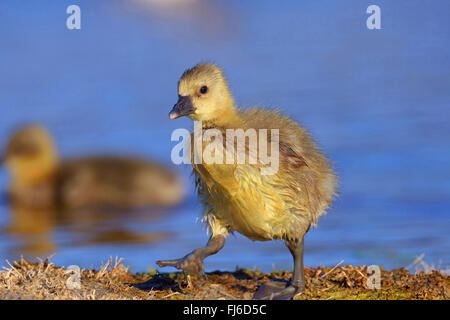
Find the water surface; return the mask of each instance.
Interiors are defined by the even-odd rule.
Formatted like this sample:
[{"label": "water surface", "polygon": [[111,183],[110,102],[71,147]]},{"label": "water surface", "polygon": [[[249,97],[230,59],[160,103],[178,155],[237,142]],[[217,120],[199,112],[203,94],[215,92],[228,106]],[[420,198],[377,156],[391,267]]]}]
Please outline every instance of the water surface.
[{"label": "water surface", "polygon": [[[335,265],[341,260],[354,265],[380,264],[388,268],[406,266],[424,252],[426,261],[445,268],[449,266],[450,236],[449,208],[450,204],[450,128],[448,124],[450,101],[450,29],[448,1],[376,1],[382,11],[382,30],[370,31],[365,25],[367,2],[347,1],[344,5],[336,1],[284,1],[282,5],[274,1],[193,1],[186,7],[159,6],[158,1],[78,1],[82,11],[82,30],[68,31],[65,25],[67,1],[21,1],[5,0],[0,3],[0,104],[0,143],[4,144],[12,129],[25,122],[41,122],[52,131],[62,157],[114,152],[147,156],[167,164],[173,144],[169,137],[174,128],[191,128],[189,119],[168,120],[167,114],[177,99],[176,83],[183,70],[201,61],[215,61],[224,68],[237,102],[244,107],[258,105],[280,108],[307,128],[332,160],[340,179],[340,195],[330,211],[306,237],[306,266]],[[56,220],[43,212],[16,212],[3,202],[0,208],[0,260],[42,256],[55,252],[54,263],[67,266],[96,267],[110,256],[122,256],[133,271],[146,271],[158,259],[179,257],[204,244],[208,238],[197,219],[201,209],[197,204],[189,167],[178,167],[178,171],[184,177],[188,195],[184,203],[170,210],[127,213],[94,213]],[[259,268],[265,270],[291,268],[291,257],[282,242],[253,242],[237,234],[230,237],[223,251],[207,260],[206,269]],[[9,178],[3,168],[0,172],[0,189],[5,190]]]}]

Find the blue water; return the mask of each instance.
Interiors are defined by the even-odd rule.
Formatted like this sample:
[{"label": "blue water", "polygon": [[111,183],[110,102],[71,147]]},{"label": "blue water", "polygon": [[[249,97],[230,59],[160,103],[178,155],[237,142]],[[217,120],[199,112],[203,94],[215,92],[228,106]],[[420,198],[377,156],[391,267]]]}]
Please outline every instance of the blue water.
[{"label": "blue water", "polygon": [[[306,237],[305,262],[307,266],[334,265],[341,261],[355,265],[379,264],[389,268],[406,266],[424,252],[426,262],[445,268],[449,266],[450,238],[450,128],[448,124],[450,101],[450,1],[376,1],[382,12],[382,30],[367,30],[366,23],[368,1],[273,1],[192,1],[186,6],[174,7],[161,5],[155,0],[64,1],[1,0],[0,7],[0,141],[2,146],[15,126],[31,121],[43,123],[50,129],[63,156],[113,152],[146,156],[164,162],[170,161],[170,134],[175,128],[191,128],[189,119],[168,120],[167,114],[177,99],[176,83],[183,70],[201,61],[215,61],[224,68],[238,105],[279,107],[307,128],[332,160],[340,179],[340,195],[333,208]],[[178,167],[189,191],[185,203],[166,212],[108,217],[92,224],[76,221],[75,225],[55,224],[36,234],[14,234],[8,231],[15,215],[5,203],[0,208],[0,266],[7,260],[56,253],[52,260],[59,265],[77,264],[82,267],[97,267],[111,256],[123,257],[133,271],[146,271],[158,259],[179,257],[204,244],[208,238],[196,218],[201,210],[196,201],[189,167]],[[206,269],[233,270],[236,266],[266,270],[291,268],[291,257],[282,242],[253,242],[238,235],[231,236],[222,252],[206,260]],[[148,237],[141,241],[94,241],[110,228]],[[66,29],[66,7],[71,4],[81,5],[82,30]],[[8,179],[7,171],[0,169],[0,189],[5,190]]]}]

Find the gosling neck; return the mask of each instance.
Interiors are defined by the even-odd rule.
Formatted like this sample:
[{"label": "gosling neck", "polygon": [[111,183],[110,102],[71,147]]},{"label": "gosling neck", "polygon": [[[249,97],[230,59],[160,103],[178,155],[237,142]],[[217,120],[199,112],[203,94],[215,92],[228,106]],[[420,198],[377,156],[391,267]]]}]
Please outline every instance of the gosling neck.
[{"label": "gosling neck", "polygon": [[225,107],[220,108],[221,112],[214,118],[209,120],[203,121],[203,128],[221,127],[226,128],[231,128],[240,126],[243,120],[239,116],[233,102],[232,102]]},{"label": "gosling neck", "polygon": [[53,153],[40,157],[39,159],[33,159],[32,161],[20,163],[15,163],[10,166],[12,179],[11,184],[12,187],[27,187],[39,185],[46,182],[51,180],[56,172],[59,165],[59,159],[57,155]]}]

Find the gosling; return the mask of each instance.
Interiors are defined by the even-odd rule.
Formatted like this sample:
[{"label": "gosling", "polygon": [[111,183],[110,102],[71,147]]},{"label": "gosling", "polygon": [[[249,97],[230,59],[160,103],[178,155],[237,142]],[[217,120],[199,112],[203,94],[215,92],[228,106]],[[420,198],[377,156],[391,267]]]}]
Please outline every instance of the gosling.
[{"label": "gosling", "polygon": [[60,161],[52,138],[46,128],[39,125],[28,125],[14,132],[8,143],[2,159],[4,164],[9,170],[11,179],[7,192],[7,199],[16,205],[32,208],[49,208],[68,209],[100,207],[134,208],[149,206],[165,206],[174,205],[180,202],[184,194],[182,184],[178,176],[166,167],[140,158],[115,156],[92,156]]},{"label": "gosling", "polygon": [[[303,259],[304,243],[304,236],[311,226],[317,224],[319,216],[323,215],[331,204],[336,189],[337,179],[328,162],[305,130],[292,120],[278,112],[256,108],[248,110],[241,110],[236,107],[227,82],[220,68],[212,64],[199,64],[185,71],[178,83],[178,93],[179,99],[169,114],[170,119],[186,116],[195,121],[201,121],[203,130],[214,128],[225,134],[227,129],[256,129],[279,130],[279,170],[273,175],[261,175],[261,165],[249,164],[219,164],[194,161],[195,153],[191,152],[191,161],[200,200],[205,206],[203,220],[211,231],[211,236],[206,247],[195,250],[181,259],[157,261],[159,267],[172,266],[187,272],[205,277],[203,261],[208,256],[216,253],[223,247],[228,234],[236,231],[253,240],[265,241],[277,239],[284,240],[294,259],[294,275],[290,284],[284,285],[269,283],[261,287],[255,295],[254,299],[289,299],[303,291],[305,285]],[[213,142],[203,139],[201,153]],[[276,143],[271,134],[269,144]],[[198,142],[195,137],[191,135],[193,144]]]}]

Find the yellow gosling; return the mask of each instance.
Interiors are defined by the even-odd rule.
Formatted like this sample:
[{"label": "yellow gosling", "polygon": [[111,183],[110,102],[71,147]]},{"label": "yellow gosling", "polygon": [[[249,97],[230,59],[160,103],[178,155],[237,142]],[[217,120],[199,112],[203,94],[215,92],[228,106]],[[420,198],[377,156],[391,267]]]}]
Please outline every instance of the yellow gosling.
[{"label": "yellow gosling", "polygon": [[184,193],[182,185],[177,175],[169,169],[154,163],[139,158],[112,156],[96,156],[60,161],[50,134],[44,127],[37,125],[31,125],[22,128],[13,134],[8,143],[5,151],[3,160],[4,164],[10,171],[11,179],[8,189],[8,195],[11,201],[17,204],[34,208],[41,207],[62,208],[67,209],[90,206],[139,207],[154,205],[174,205],[181,201]]},{"label": "yellow gosling", "polygon": [[[225,145],[227,129],[255,129],[260,138],[259,129],[279,129],[279,168],[275,174],[261,174],[262,164],[239,163],[223,164],[194,161],[200,151],[201,157],[214,141],[192,135],[193,145],[202,139],[202,150],[191,152],[192,165],[200,200],[205,206],[203,220],[211,230],[211,237],[206,247],[195,250],[181,259],[157,261],[159,267],[172,266],[204,277],[203,259],[218,252],[223,246],[228,233],[236,231],[251,239],[263,241],[278,239],[284,240],[294,259],[294,276],[291,284],[284,286],[274,283],[269,283],[259,289],[254,298],[261,299],[280,299],[291,298],[304,289],[303,246],[303,237],[312,225],[316,225],[319,217],[324,214],[331,203],[336,187],[336,178],[327,160],[314,143],[306,131],[295,122],[277,112],[258,108],[247,110],[241,110],[236,107],[223,72],[214,64],[200,64],[183,73],[178,85],[179,100],[169,114],[170,119],[186,116],[196,121],[202,121],[203,133],[208,129],[218,129],[223,135],[223,151],[227,146]],[[277,142],[274,135],[270,134],[267,149]]]}]

